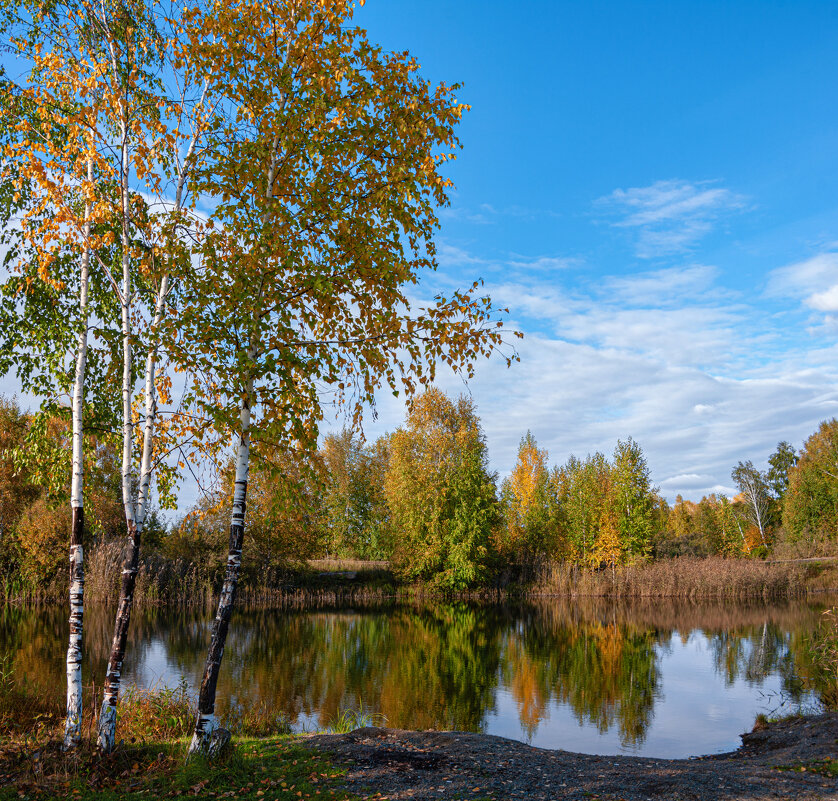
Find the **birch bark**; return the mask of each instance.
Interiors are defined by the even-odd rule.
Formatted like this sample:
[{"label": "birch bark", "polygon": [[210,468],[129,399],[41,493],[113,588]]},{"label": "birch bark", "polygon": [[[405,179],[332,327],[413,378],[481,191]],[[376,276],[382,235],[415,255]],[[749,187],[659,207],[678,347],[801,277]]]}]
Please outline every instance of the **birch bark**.
[{"label": "birch bark", "polygon": [[[158,331],[162,322],[171,285],[170,275],[164,274],[156,297],[154,314],[150,329],[151,344],[147,354],[144,382],[145,411],[139,488],[136,506],[133,506],[130,467],[131,447],[130,384],[130,350],[125,351],[123,394],[123,496],[130,539],[129,549],[123,566],[120,597],[108,665],[103,703],[100,715],[97,741],[99,749],[106,753],[113,749],[115,742],[118,695],[138,567],[142,532],[149,508],[151,477],[153,470],[153,454],[154,432],[158,409],[155,379],[159,354]],[[198,124],[189,143],[183,162],[180,166],[173,210],[177,216],[183,209],[184,191],[202,129]],[[127,348],[130,348],[130,330],[123,315],[123,332]],[[202,109],[209,88],[206,80],[197,109]],[[128,272],[124,270],[124,282],[130,279]]]},{"label": "birch bark", "polygon": [[106,754],[114,748],[117,697],[121,679],[122,664],[133,597],[133,591],[138,564],[141,531],[136,526],[136,511],[132,494],[133,469],[132,464],[133,431],[132,404],[133,347],[132,342],[132,298],[130,248],[130,201],[128,177],[129,166],[127,105],[123,97],[120,120],[121,150],[120,167],[121,213],[122,280],[121,303],[123,352],[123,417],[122,496],[128,536],[127,550],[123,566],[119,605],[117,609],[114,633],[104,686],[104,696],[99,718],[97,745]]},{"label": "birch bark", "polygon": [[212,627],[211,640],[201,684],[198,702],[198,713],[193,736],[188,752],[189,757],[199,751],[213,757],[229,740],[229,734],[218,728],[214,712],[217,682],[236,592],[240,571],[244,530],[250,450],[251,400],[254,382],[252,376],[248,382],[245,396],[242,401],[240,419],[241,430],[236,463],[235,486],[230,532],[230,542],[224,581],[216,615]]},{"label": "birch bark", "polygon": [[[122,667],[130,622],[139,558],[142,531],[148,510],[152,464],[154,425],[157,415],[157,396],[154,382],[158,355],[157,347],[152,347],[147,356],[145,376],[145,416],[139,492],[136,509],[130,496],[125,504],[130,541],[123,568],[119,602],[107,671],[104,696],[99,721],[97,745],[106,754],[114,748],[115,740],[116,714]],[[157,303],[153,327],[157,328],[162,318],[168,287],[167,275],[162,281]],[[125,475],[125,462],[123,462],[123,475]]]},{"label": "birch bark", "polygon": [[[217,681],[240,572],[245,518],[247,485],[250,453],[251,404],[253,398],[254,376],[252,371],[246,380],[246,387],[240,410],[240,440],[237,453],[234,496],[230,532],[230,544],[224,580],[216,617],[213,623],[210,644],[199,694],[198,711],[193,737],[188,752],[188,757],[200,751],[211,757],[220,751],[229,740],[229,733],[224,730],[217,731],[217,721],[214,712]],[[265,196],[266,202],[272,198],[281,136],[277,133],[273,138],[270,160],[266,175]],[[252,337],[247,350],[247,364],[252,365],[257,353],[256,344]],[[263,229],[267,227],[269,217],[267,211],[262,216]],[[264,286],[264,275],[256,294],[260,299]],[[282,97],[281,108],[286,103],[286,97]]]},{"label": "birch bark", "polygon": [[[80,740],[83,709],[82,698],[82,680],[84,588],[83,535],[84,525],[83,494],[84,463],[83,458],[83,408],[88,336],[88,291],[91,250],[89,244],[91,225],[91,205],[88,201],[85,206],[84,236],[86,244],[81,264],[80,283],[80,325],[72,401],[72,473],[71,496],[70,569],[69,598],[70,602],[69,641],[66,662],[67,684],[67,703],[63,749],[68,750],[76,747]],[[93,182],[93,161],[88,159],[87,168],[88,186]]]}]

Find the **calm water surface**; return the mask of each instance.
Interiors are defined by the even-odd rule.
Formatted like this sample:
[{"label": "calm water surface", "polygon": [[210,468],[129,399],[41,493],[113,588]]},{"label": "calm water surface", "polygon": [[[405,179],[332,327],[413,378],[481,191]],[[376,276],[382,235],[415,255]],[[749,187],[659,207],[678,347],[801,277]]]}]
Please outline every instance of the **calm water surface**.
[{"label": "calm water surface", "polygon": [[[723,751],[739,746],[739,734],[751,728],[757,713],[818,704],[803,641],[817,625],[822,610],[837,599],[824,598],[815,603],[721,606],[660,602],[628,605],[559,599],[521,606],[485,606],[469,604],[409,605],[346,609],[240,611],[234,616],[219,684],[219,712],[229,704],[264,705],[287,714],[298,729],[323,728],[344,709],[383,714],[389,726],[412,729],[458,729],[498,734],[542,747],[590,753],[682,757]],[[212,612],[152,610],[135,613],[124,672],[126,681],[143,687],[175,685],[183,679],[194,692],[203,668]],[[63,609],[0,608],[0,652],[13,660],[17,673],[39,683],[44,693],[62,694],[67,625]],[[86,682],[92,676],[100,687],[113,623],[111,611],[86,609]]]}]

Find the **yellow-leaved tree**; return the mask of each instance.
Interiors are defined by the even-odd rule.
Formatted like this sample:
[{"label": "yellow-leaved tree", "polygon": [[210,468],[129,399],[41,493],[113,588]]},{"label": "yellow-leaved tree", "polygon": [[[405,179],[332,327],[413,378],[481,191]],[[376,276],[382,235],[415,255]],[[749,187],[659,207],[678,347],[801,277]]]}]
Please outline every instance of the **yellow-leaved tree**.
[{"label": "yellow-leaved tree", "polygon": [[550,478],[547,462],[548,455],[546,450],[540,450],[532,433],[528,431],[520,443],[517,461],[510,475],[502,484],[501,496],[506,525],[498,530],[499,550],[519,562],[531,563],[538,558],[543,558],[556,553],[558,533],[555,517],[556,497],[550,490]]},{"label": "yellow-leaved tree", "polygon": [[234,4],[200,4],[187,11],[183,31],[185,56],[193,73],[209,76],[207,95],[218,114],[193,185],[212,209],[195,259],[181,264],[181,309],[171,321],[174,357],[196,376],[190,401],[226,435],[235,451],[236,468],[227,566],[199,696],[199,712],[190,751],[214,751],[227,736],[217,731],[214,709],[218,673],[240,573],[249,465],[274,449],[304,454],[315,450],[324,405],[337,403],[356,421],[382,385],[409,395],[433,380],[437,362],[470,375],[475,361],[501,346],[500,322],[489,298],[479,293],[479,283],[423,304],[413,301],[407,290],[436,265],[433,236],[438,226],[436,208],[446,203],[449,181],[439,172],[458,146],[454,129],[466,107],[456,99],[456,86],[430,86],[408,53],[388,53],[369,42],[364,31],[352,24],[353,5],[345,0],[280,0],[271,4],[247,0]]},{"label": "yellow-leaved tree", "polygon": [[398,574],[409,579],[429,580],[446,589],[463,589],[478,583],[486,577],[489,564],[491,536],[499,518],[494,478],[487,470],[485,445],[473,402],[464,396],[453,402],[437,388],[430,388],[412,401],[405,426],[391,434],[389,463],[385,478],[385,493],[390,511],[394,541],[393,564]]}]

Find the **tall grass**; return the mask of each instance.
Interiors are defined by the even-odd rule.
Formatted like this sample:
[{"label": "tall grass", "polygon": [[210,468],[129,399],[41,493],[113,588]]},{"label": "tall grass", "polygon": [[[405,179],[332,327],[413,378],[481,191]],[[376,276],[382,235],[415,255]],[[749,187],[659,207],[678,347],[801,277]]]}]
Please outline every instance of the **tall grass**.
[{"label": "tall grass", "polygon": [[[190,605],[198,605],[210,602],[215,594],[215,586],[218,582],[218,572],[181,558],[169,559],[157,554],[152,554],[142,558],[139,566],[134,593],[135,604],[171,604],[186,603]],[[92,549],[86,565],[85,599],[92,603],[115,603],[119,597],[122,563],[122,545],[118,542],[108,542]]]},{"label": "tall grass", "polygon": [[[558,561],[515,571],[508,566],[492,584],[461,593],[442,592],[432,584],[400,584],[392,575],[387,562],[361,562],[357,560],[314,560],[294,566],[245,565],[237,601],[246,607],[304,608],[402,599],[443,597],[499,603],[511,597],[551,595],[574,597],[586,596],[628,598],[676,597],[700,600],[733,600],[786,598],[804,595],[807,591],[838,588],[838,566],[739,559],[681,557],[593,570]],[[217,599],[223,567],[152,554],[141,559],[134,597],[135,605],[192,607],[212,605]],[[120,543],[112,542],[92,547],[86,561],[86,603],[112,605],[118,601],[122,559]],[[19,601],[65,601],[67,589],[64,577],[49,584],[32,586],[13,582],[0,585],[0,598]]]},{"label": "tall grass", "polygon": [[818,678],[823,686],[822,699],[825,706],[832,709],[838,709],[838,607],[833,607],[823,613],[820,623],[809,644],[813,664],[818,674]]},{"label": "tall grass", "polygon": [[381,571],[389,571],[391,566],[389,561],[383,560],[376,560],[374,561],[345,558],[326,558],[322,559],[311,559],[306,562],[313,570],[327,572],[358,572]]},{"label": "tall grass", "polygon": [[[237,598],[245,606],[263,606],[272,605],[298,607],[310,603],[317,605],[393,598],[395,586],[388,562],[364,562],[357,560],[319,560],[295,565],[258,565],[245,562]],[[180,557],[171,558],[159,553],[151,553],[141,557],[134,593],[134,605],[203,606],[216,602],[225,564],[218,559],[212,564],[203,564]],[[119,597],[123,556],[122,542],[114,540],[94,545],[85,555],[85,602],[91,604],[115,605]],[[66,575],[62,574],[47,582],[28,581],[20,576],[6,576],[0,587],[0,599],[22,602],[65,602],[67,592]]]},{"label": "tall grass", "polygon": [[748,559],[698,558],[682,557],[632,565],[619,565],[601,570],[587,570],[565,563],[552,563],[541,568],[532,587],[532,594],[637,598],[666,597],[692,599],[725,600],[767,599],[799,596],[806,593],[806,572],[803,566],[785,563],[770,563]]},{"label": "tall grass", "polygon": [[348,733],[361,728],[370,727],[381,727],[386,726],[387,720],[385,715],[378,713],[365,712],[364,710],[347,709],[340,712],[328,721],[326,728],[326,733],[339,734]]}]

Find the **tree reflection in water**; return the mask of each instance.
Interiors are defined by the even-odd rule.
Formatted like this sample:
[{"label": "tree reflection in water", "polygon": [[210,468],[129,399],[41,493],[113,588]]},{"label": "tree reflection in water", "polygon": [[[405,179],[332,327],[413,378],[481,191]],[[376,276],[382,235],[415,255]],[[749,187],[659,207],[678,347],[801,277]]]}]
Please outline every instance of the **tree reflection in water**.
[{"label": "tree reflection in water", "polygon": [[[218,693],[220,712],[228,703],[258,705],[284,712],[293,720],[323,727],[345,709],[382,713],[391,727],[418,729],[485,730],[488,718],[498,713],[500,692],[513,698],[523,737],[531,739],[556,705],[568,706],[578,722],[604,733],[616,727],[623,745],[643,742],[661,692],[661,661],[676,636],[685,642],[696,631],[706,638],[716,673],[727,686],[739,680],[760,688],[768,675],[780,676],[784,693],[798,700],[817,690],[805,645],[806,636],[815,628],[821,608],[809,605],[715,607],[680,603],[613,604],[601,599],[551,599],[519,606],[483,605],[465,603],[378,606],[351,609],[238,611],[228,641]],[[133,621],[125,672],[128,682],[149,683],[158,675],[173,685],[182,674],[194,685],[200,674],[212,613],[202,610],[151,610],[139,612]],[[16,672],[61,703],[66,616],[63,609],[8,607],[0,609],[0,656],[7,655]],[[100,684],[108,651],[111,610],[87,609],[85,674]]]}]

